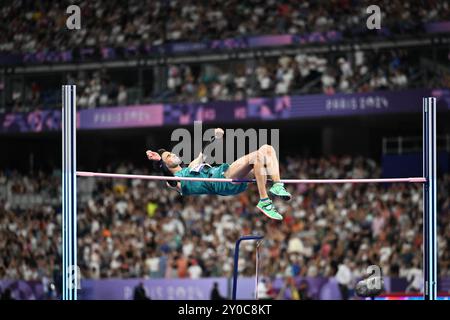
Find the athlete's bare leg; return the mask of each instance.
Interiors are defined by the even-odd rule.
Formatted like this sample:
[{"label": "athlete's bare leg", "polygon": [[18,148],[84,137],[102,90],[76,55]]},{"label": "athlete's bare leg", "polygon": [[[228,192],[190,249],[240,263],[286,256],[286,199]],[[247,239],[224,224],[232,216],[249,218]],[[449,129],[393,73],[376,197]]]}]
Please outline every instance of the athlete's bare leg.
[{"label": "athlete's bare leg", "polygon": [[229,169],[224,173],[225,177],[233,179],[245,179],[252,173],[254,174],[257,184],[261,200],[268,197],[266,185],[268,175],[270,175],[273,181],[276,182],[280,180],[279,167],[278,160],[276,156],[276,153],[272,146],[264,145],[257,150],[238,159],[230,165]]}]

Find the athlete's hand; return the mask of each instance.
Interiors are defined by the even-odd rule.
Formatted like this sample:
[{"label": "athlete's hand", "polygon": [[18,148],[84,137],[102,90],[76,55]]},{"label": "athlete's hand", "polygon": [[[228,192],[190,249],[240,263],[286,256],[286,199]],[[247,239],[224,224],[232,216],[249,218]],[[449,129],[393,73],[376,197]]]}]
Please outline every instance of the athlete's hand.
[{"label": "athlete's hand", "polygon": [[214,134],[216,139],[220,139],[222,138],[224,134],[224,130],[220,128],[216,128],[214,132]]},{"label": "athlete's hand", "polygon": [[147,149],[146,154],[149,160],[157,161],[161,160],[161,156],[156,152],[150,151],[152,150],[148,150]]}]

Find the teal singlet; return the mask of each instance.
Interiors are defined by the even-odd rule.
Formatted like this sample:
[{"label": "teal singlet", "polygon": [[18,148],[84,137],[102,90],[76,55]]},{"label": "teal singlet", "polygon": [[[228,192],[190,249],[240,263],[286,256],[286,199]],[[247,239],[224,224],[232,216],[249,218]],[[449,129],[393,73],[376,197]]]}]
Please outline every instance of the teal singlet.
[{"label": "teal singlet", "polygon": [[[180,181],[181,187],[181,195],[190,195],[213,194],[225,196],[239,194],[247,189],[247,183],[240,183],[234,184],[230,182],[219,182],[197,181],[186,181]],[[229,167],[229,164],[225,163],[218,166],[212,167],[209,165],[204,163],[192,168],[186,167],[175,173],[175,176],[182,177],[205,178],[225,178],[224,174]]]}]

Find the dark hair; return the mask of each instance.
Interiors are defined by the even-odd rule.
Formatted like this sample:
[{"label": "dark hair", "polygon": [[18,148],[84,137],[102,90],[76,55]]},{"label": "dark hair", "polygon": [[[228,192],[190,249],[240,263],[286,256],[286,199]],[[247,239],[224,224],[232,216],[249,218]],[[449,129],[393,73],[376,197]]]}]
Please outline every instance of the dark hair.
[{"label": "dark hair", "polygon": [[157,152],[161,157],[163,153],[167,151],[166,149],[159,149]]}]

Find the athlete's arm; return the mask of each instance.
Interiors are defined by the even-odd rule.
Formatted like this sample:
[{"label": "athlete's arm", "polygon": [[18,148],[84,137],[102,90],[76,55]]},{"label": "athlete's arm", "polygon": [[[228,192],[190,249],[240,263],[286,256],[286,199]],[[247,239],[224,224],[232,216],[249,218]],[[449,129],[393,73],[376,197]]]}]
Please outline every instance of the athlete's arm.
[{"label": "athlete's arm", "polygon": [[188,166],[190,168],[192,168],[204,162],[204,157],[202,152],[201,152],[198,157],[191,162]]},{"label": "athlete's arm", "polygon": [[[150,150],[149,149],[146,153],[149,160],[153,160],[155,169],[159,170],[165,176],[173,176],[172,172],[170,171],[164,163],[159,154]],[[172,180],[169,180],[165,183],[169,186],[173,188],[178,188],[180,185],[180,183],[176,181]]]},{"label": "athlete's arm", "polygon": [[[222,139],[224,132],[224,130],[220,128],[216,128],[214,131],[214,136],[208,141],[203,145],[202,150],[203,150],[211,144],[217,139]],[[191,168],[192,168],[200,164],[205,162],[206,158],[206,156],[201,152],[196,159],[195,159],[190,163],[188,167]]]}]

